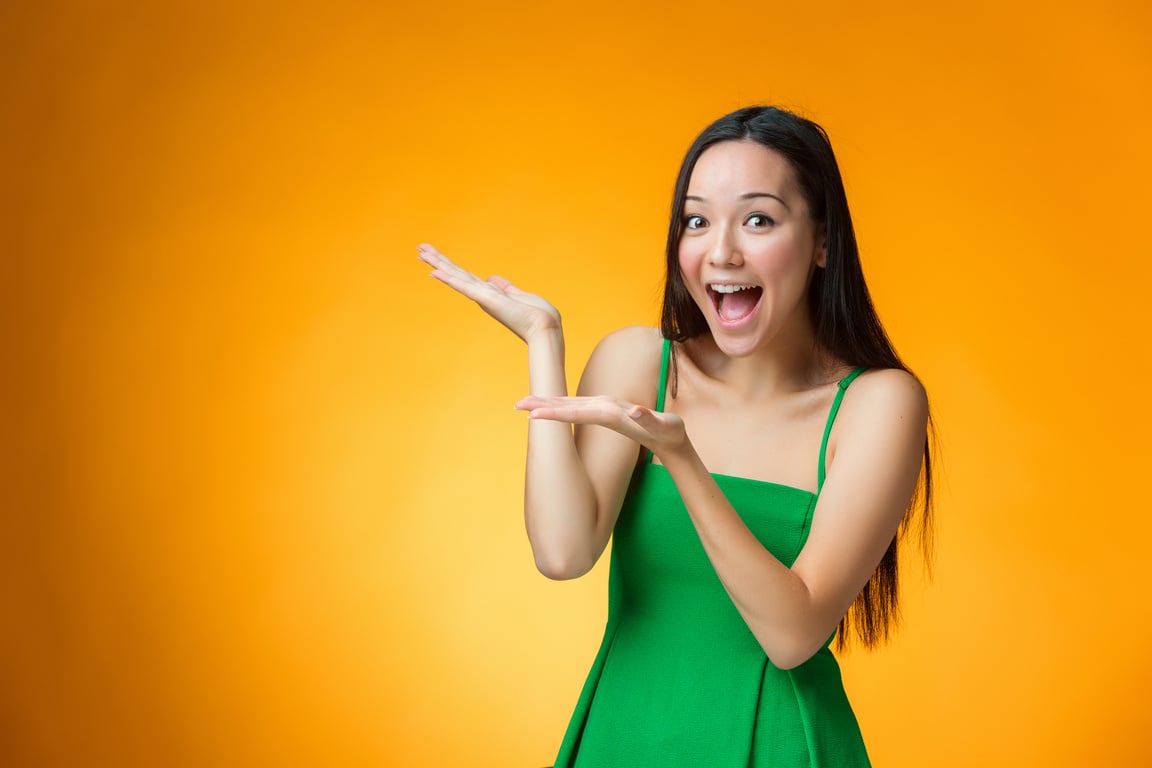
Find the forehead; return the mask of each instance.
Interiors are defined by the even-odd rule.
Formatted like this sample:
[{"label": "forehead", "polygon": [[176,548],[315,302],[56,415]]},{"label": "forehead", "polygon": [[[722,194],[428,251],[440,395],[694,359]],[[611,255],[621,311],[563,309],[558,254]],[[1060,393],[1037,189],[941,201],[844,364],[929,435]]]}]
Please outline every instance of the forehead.
[{"label": "forehead", "polygon": [[708,199],[736,197],[749,192],[768,192],[790,199],[798,196],[794,172],[790,162],[781,154],[754,141],[725,141],[712,145],[701,154],[694,167],[688,186],[688,194]]}]

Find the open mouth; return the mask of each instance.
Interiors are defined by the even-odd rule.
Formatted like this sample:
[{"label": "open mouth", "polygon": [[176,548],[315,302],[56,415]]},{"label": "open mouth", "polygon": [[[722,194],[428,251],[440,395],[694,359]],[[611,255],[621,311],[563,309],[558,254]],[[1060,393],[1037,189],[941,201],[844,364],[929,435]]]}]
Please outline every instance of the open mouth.
[{"label": "open mouth", "polygon": [[734,323],[744,319],[754,312],[760,301],[764,290],[760,287],[749,285],[731,285],[713,284],[708,286],[707,292],[714,306],[719,319],[726,323]]}]

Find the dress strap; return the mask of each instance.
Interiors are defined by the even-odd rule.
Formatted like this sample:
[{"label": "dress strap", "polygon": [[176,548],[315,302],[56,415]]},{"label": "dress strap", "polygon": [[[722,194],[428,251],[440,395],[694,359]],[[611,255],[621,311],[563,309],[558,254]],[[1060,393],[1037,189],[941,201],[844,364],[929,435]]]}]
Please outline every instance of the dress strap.
[{"label": "dress strap", "polygon": [[838,383],[836,394],[829,413],[820,448],[818,470],[818,494],[824,482],[826,473],[826,453],[827,445],[833,424],[841,404],[845,392],[849,385],[862,373],[867,369],[858,366]]},{"label": "dress strap", "polygon": [[670,356],[671,342],[669,339],[664,339],[662,346],[662,354],[659,378],[657,401],[656,402],[656,411],[662,412],[664,407],[666,387]]},{"label": "dress strap", "polygon": [[[662,412],[664,408],[667,379],[670,357],[671,341],[665,338],[663,341],[661,362],[656,407],[656,412]],[[651,463],[654,455],[650,449],[645,452],[645,463]]]}]

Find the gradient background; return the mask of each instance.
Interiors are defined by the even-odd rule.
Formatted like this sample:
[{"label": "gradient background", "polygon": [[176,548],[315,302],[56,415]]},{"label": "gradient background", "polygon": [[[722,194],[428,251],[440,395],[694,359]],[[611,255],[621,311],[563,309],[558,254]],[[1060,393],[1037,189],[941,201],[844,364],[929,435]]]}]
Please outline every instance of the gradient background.
[{"label": "gradient background", "polygon": [[523,348],[514,338],[426,276],[413,247],[426,239],[481,274],[499,272],[550,298],[565,312],[572,384],[596,340],[623,324],[655,324],[668,201],[677,164],[691,139],[711,118],[752,102],[791,105],[826,125],[839,152],[874,297],[893,338],[928,386],[941,431],[940,536],[934,582],[909,574],[904,629],[887,650],[845,656],[846,681],[877,766],[1147,765],[1152,760],[1149,592],[1149,331],[1152,13],[1144,0],[1074,2],[854,3],[562,3],[6,2],[0,4],[0,395],[0,764],[7,766],[541,766],[551,761],[604,626],[607,557],[588,578],[557,585],[535,574],[520,520],[524,418],[510,407],[527,390]]}]

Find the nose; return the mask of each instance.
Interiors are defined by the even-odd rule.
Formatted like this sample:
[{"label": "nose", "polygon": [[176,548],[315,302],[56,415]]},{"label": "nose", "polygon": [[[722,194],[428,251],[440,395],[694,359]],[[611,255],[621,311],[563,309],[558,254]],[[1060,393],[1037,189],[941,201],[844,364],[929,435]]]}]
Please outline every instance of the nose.
[{"label": "nose", "polygon": [[728,226],[717,228],[714,240],[708,252],[708,260],[711,265],[722,267],[740,266],[743,262],[742,252],[734,232]]}]

